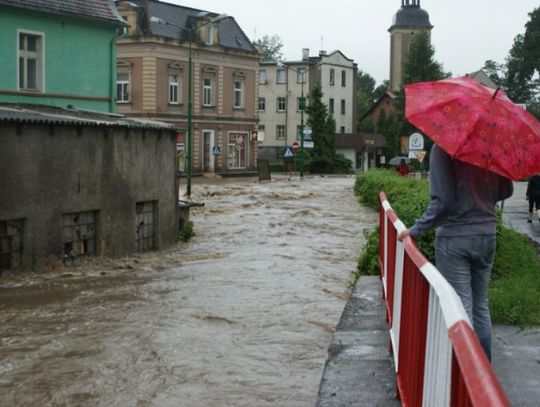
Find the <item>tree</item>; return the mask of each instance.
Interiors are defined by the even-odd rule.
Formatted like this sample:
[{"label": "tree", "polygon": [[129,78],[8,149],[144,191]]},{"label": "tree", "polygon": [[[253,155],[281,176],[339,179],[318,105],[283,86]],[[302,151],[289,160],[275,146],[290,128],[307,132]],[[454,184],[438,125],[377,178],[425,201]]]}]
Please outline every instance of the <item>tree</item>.
[{"label": "tree", "polygon": [[444,72],[442,64],[434,60],[434,49],[430,42],[429,36],[427,32],[423,31],[415,35],[410,45],[409,52],[404,65],[403,85],[424,81],[433,81],[443,79],[452,75]]},{"label": "tree", "polygon": [[335,120],[328,110],[322,99],[323,94],[320,82],[317,82],[310,93],[310,97],[311,101],[309,105],[306,109],[306,112],[309,116],[307,123],[311,128],[312,132],[312,137],[314,145],[312,151],[311,171],[323,173],[331,171],[336,157],[335,150],[335,134],[336,124]]},{"label": "tree", "polygon": [[356,91],[357,107],[357,117],[362,117],[369,109],[374,102],[375,102],[374,97],[375,79],[368,74],[362,71],[358,71],[357,76],[357,87]]},{"label": "tree", "polygon": [[262,38],[255,41],[254,45],[258,50],[260,52],[262,61],[278,61],[282,59],[282,54],[281,50],[283,46],[283,41],[279,35],[264,35]]},{"label": "tree", "polygon": [[486,61],[483,68],[488,75],[497,85],[503,89],[510,99],[516,103],[523,103],[527,105],[527,110],[540,119],[540,100],[538,96],[540,89],[539,79],[535,79],[535,74],[540,74],[540,50],[538,46],[540,39],[540,7],[529,14],[530,18],[526,25],[526,30],[524,35],[518,34],[514,39],[513,45],[503,65],[491,60]]},{"label": "tree", "polygon": [[540,47],[537,45],[540,44],[540,7],[533,10],[529,15],[530,19],[525,25],[526,29],[523,40],[524,70],[532,76],[535,73],[540,74]]}]

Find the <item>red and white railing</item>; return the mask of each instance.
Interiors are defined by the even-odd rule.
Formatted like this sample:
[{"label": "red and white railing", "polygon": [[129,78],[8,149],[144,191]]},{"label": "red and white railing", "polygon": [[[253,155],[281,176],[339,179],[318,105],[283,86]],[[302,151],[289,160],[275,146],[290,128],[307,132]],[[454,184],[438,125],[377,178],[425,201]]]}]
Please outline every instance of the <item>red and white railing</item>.
[{"label": "red and white railing", "polygon": [[393,211],[384,193],[381,193],[379,260],[391,340],[391,349],[393,353],[397,378],[398,395],[404,406],[511,406],[472,327],[459,297],[440,273],[421,253],[412,239],[408,237],[402,242],[397,241],[397,234],[406,228]]}]

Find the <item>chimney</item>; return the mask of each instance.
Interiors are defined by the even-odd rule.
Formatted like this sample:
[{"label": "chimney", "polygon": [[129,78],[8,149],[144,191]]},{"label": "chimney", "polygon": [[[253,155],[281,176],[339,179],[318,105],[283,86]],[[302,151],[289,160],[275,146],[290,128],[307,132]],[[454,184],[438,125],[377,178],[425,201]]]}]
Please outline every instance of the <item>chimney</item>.
[{"label": "chimney", "polygon": [[327,51],[325,50],[320,50],[319,52],[319,56],[321,57],[323,56],[327,56]]},{"label": "chimney", "polygon": [[302,61],[308,61],[309,59],[309,48],[303,48],[302,51]]}]

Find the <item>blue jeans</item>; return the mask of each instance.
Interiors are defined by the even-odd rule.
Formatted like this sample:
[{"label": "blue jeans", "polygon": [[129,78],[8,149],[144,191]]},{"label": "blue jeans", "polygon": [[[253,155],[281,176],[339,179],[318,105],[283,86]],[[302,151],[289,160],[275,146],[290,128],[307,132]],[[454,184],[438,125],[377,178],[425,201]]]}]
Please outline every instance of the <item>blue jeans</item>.
[{"label": "blue jeans", "polygon": [[441,273],[455,290],[460,298],[471,321],[474,329],[487,356],[491,361],[491,321],[488,303],[488,288],[495,255],[496,243],[496,235],[471,235],[472,236],[437,237],[435,245],[436,266]]}]

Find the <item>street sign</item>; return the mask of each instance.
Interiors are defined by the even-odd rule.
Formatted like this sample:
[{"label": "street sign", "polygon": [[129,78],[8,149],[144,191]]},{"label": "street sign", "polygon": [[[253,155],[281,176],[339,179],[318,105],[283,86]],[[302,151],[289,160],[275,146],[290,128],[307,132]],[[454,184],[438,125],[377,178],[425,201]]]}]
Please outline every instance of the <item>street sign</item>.
[{"label": "street sign", "polygon": [[425,150],[421,150],[419,151],[414,151],[414,154],[417,159],[421,162],[423,161],[426,155],[426,151]]},{"label": "street sign", "polygon": [[285,150],[284,157],[286,158],[290,158],[294,157],[294,155],[290,147],[287,147]]},{"label": "street sign", "polygon": [[220,154],[220,147],[216,146],[214,146],[212,152],[213,155],[216,156]]},{"label": "street sign", "polygon": [[424,140],[423,136],[419,133],[413,133],[409,138],[409,150],[423,150],[424,148]]}]

